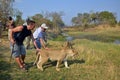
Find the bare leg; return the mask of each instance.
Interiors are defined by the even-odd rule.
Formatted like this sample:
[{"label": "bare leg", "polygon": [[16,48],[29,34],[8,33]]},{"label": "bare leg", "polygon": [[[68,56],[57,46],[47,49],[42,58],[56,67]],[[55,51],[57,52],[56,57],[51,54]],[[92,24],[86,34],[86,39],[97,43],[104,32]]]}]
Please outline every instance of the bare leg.
[{"label": "bare leg", "polygon": [[15,59],[20,68],[24,67],[20,59],[20,57],[16,57]]},{"label": "bare leg", "polygon": [[25,61],[24,63],[25,57],[25,55],[21,55],[21,62],[25,67]]}]

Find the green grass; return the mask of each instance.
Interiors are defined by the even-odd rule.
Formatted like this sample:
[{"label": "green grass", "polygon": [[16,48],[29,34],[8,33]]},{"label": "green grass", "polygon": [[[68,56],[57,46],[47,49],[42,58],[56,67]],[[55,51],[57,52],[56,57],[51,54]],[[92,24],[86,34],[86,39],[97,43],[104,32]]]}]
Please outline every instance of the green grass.
[{"label": "green grass", "polygon": [[[32,66],[33,61],[34,62],[36,55],[35,56],[35,51],[34,49],[30,50],[27,50],[27,53],[26,62],[28,66],[29,70],[28,72],[23,72],[19,70],[17,65],[13,59],[10,65],[9,58],[10,54],[9,45],[5,45],[10,43],[4,38],[3,42],[1,43],[0,44],[0,80],[120,80],[120,45],[115,44],[111,42],[110,43],[106,42],[105,42],[103,37],[99,39],[95,40],[89,39],[85,37],[85,38],[76,39],[71,42],[75,45],[72,46],[78,51],[79,55],[74,58],[76,59],[68,58],[68,63],[70,67],[70,69],[66,69],[63,64],[60,65],[61,69],[60,73],[55,70],[55,66],[56,62],[52,62],[51,64],[47,64],[43,67],[46,69],[42,72],[34,66]],[[120,32],[113,30],[108,30],[108,31],[88,32],[72,32],[68,34],[74,35],[72,34],[79,35],[104,35],[107,39],[109,42],[109,38],[113,39],[114,40],[120,36]],[[48,47],[51,48],[58,49],[62,47],[63,44],[64,46],[64,41],[49,41],[49,43]],[[111,35],[113,37],[110,37]]]},{"label": "green grass", "polygon": [[61,35],[58,35],[57,37],[52,40],[54,41],[65,41],[65,37]]}]

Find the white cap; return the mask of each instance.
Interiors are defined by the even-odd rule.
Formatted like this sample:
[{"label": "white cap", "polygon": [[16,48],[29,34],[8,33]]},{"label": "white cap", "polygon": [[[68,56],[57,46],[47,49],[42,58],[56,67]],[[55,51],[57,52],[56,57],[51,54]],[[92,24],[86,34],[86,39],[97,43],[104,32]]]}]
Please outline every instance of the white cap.
[{"label": "white cap", "polygon": [[44,22],[41,26],[43,28],[48,29],[48,28]]}]

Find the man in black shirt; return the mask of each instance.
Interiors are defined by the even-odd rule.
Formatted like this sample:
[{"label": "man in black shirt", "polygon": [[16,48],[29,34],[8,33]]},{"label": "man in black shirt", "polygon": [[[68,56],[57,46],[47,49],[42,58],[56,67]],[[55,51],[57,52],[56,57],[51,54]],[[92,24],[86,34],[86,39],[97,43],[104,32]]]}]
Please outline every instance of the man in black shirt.
[{"label": "man in black shirt", "polygon": [[[19,66],[22,70],[26,70],[25,66],[25,62],[24,62],[26,54],[26,51],[23,43],[24,39],[28,36],[31,36],[32,39],[34,39],[32,34],[31,30],[34,29],[35,25],[35,21],[31,20],[27,23],[29,25],[23,26],[18,26],[15,28],[11,29],[10,34],[10,40],[13,45],[13,47],[12,56],[16,58],[15,59]],[[36,47],[36,44],[35,45]]]}]

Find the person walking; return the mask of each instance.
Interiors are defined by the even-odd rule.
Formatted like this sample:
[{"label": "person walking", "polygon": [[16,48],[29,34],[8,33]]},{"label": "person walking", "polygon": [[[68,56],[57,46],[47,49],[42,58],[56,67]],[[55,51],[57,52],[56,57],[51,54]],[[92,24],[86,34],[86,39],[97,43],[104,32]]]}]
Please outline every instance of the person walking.
[{"label": "person walking", "polygon": [[[19,68],[23,70],[27,70],[25,66],[25,62],[26,52],[23,42],[24,40],[27,36],[31,36],[32,40],[34,41],[34,40],[31,30],[35,28],[35,21],[33,20],[29,20],[29,23],[28,21],[27,26],[23,26],[22,24],[22,26],[18,26],[12,29],[11,28],[10,35],[10,40],[13,46],[14,46],[12,55],[15,59],[15,60],[19,66]],[[35,45],[36,47],[36,44]]]},{"label": "person walking", "polygon": [[35,40],[34,42],[36,43],[36,47],[35,47],[37,51],[36,50],[37,60],[32,64],[35,65],[36,65],[37,62],[40,55],[40,54],[37,53],[41,50],[42,47],[47,50],[48,50],[48,49],[45,44],[47,43],[47,37],[45,36],[47,36],[46,32],[46,28],[47,30],[48,28],[44,22],[39,28],[37,28],[33,34],[33,36]]},{"label": "person walking", "polygon": [[15,23],[12,17],[10,16],[9,15],[7,24],[8,30],[8,39],[10,42],[10,33],[11,29],[15,28],[15,26],[16,28]]},{"label": "person walking", "polygon": [[44,49],[48,49],[45,44],[47,43],[47,38],[46,29],[48,29],[48,28],[44,22],[39,28],[37,28],[33,34],[33,36],[37,45],[37,48],[40,49],[41,49],[42,46]]},{"label": "person walking", "polygon": [[10,16],[9,15],[7,23],[8,33],[8,39],[10,43],[9,46],[10,44],[10,49],[12,53],[12,47],[13,49],[12,43],[10,41],[10,33],[11,29],[15,28],[16,26],[14,21],[12,17]]}]

